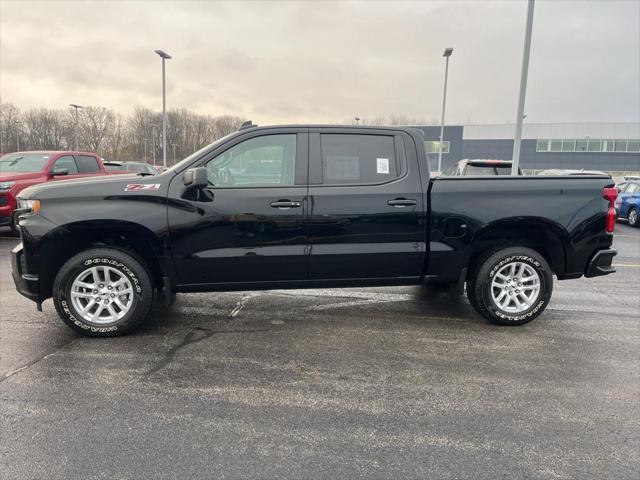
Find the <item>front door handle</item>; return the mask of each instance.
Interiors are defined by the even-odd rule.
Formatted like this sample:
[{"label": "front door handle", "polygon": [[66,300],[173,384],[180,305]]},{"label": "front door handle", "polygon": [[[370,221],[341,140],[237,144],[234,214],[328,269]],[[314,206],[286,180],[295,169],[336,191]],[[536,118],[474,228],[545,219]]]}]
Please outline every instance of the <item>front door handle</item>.
[{"label": "front door handle", "polygon": [[416,200],[403,198],[395,198],[397,199],[390,200],[386,203],[390,206],[400,207],[411,206],[415,206],[416,204]]},{"label": "front door handle", "polygon": [[280,201],[275,201],[270,204],[271,207],[281,209],[298,208],[301,206],[301,202],[285,200],[278,200]]}]

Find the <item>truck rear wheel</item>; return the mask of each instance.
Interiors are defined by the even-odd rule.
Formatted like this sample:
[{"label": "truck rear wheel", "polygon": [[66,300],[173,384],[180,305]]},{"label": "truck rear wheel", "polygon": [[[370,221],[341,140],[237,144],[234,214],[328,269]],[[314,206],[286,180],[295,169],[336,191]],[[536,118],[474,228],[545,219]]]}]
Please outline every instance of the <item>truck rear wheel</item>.
[{"label": "truck rear wheel", "polygon": [[550,300],[553,288],[553,279],[551,270],[545,259],[536,251],[522,247],[511,247],[489,254],[478,262],[467,283],[467,294],[471,304],[479,313],[493,323],[503,325],[521,325],[534,319],[543,312]]},{"label": "truck rear wheel", "polygon": [[59,315],[67,325],[81,334],[100,337],[121,335],[131,332],[141,324],[147,316],[153,300],[154,291],[150,275],[141,262],[128,253],[113,248],[94,248],[77,254],[64,264],[55,278],[53,288],[53,298],[55,307]]}]

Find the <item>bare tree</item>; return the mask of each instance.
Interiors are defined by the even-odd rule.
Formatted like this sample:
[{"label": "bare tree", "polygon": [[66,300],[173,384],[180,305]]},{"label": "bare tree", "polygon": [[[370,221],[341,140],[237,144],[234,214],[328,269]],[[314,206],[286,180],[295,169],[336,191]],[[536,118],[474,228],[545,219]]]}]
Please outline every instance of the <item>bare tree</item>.
[{"label": "bare tree", "polygon": [[[124,116],[104,107],[89,106],[80,111],[78,120],[79,149],[96,152],[109,160],[128,161],[149,161],[152,157],[161,158],[162,153],[161,114],[144,107],[136,107],[130,116]],[[42,108],[32,109],[22,113],[19,108],[11,104],[1,104],[0,109],[0,151],[16,151],[18,136],[21,150],[44,149],[58,150],[74,148],[76,120],[74,112],[67,109],[54,110]],[[168,111],[167,144],[169,148],[168,159],[172,164],[174,148],[176,160],[184,158],[200,148],[236,130],[245,121],[242,117],[230,115],[214,116],[198,114],[186,109]]]},{"label": "bare tree", "polygon": [[85,108],[81,111],[80,120],[81,146],[90,151],[100,154],[108,137],[114,126],[115,122],[115,113],[111,110],[104,107],[96,107],[90,106]]},{"label": "bare tree", "polygon": [[14,105],[10,103],[0,104],[0,153],[15,151],[19,149],[18,143],[21,143],[20,147],[24,146],[24,143],[19,140],[23,130],[20,110]]},{"label": "bare tree", "polygon": [[24,123],[26,130],[26,137],[28,141],[28,147],[32,149],[55,150],[59,150],[67,146],[65,116],[62,111],[40,108],[38,109],[31,109],[26,112],[23,117]]}]

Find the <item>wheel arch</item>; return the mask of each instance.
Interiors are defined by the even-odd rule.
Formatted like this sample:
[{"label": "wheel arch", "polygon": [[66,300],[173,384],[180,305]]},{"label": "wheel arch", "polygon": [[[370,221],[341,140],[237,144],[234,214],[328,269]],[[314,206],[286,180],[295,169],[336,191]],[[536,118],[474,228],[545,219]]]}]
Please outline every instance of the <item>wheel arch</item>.
[{"label": "wheel arch", "polygon": [[570,243],[568,232],[560,225],[543,218],[535,217],[516,217],[491,223],[476,232],[472,241],[469,258],[469,276],[474,271],[479,260],[489,253],[509,247],[525,247],[534,250],[542,255],[556,275],[561,276],[566,272],[568,247]]},{"label": "wheel arch", "polygon": [[71,223],[60,227],[48,233],[42,241],[43,249],[40,253],[40,290],[42,299],[52,297],[52,289],[55,276],[65,262],[82,251],[95,247],[104,247],[113,248],[124,251],[136,257],[147,269],[155,287],[161,287],[163,283],[163,278],[171,275],[171,270],[162,258],[166,258],[164,244],[162,240],[150,230],[142,225],[133,222],[120,220],[94,220]]}]

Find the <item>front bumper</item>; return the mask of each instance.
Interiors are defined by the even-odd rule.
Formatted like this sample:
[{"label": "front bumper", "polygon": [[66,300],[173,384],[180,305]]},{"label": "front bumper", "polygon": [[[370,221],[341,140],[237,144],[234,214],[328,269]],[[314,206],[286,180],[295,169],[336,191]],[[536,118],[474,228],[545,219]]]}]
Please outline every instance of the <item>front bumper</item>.
[{"label": "front bumper", "polygon": [[12,251],[12,276],[18,292],[27,298],[40,304],[39,279],[37,275],[28,274],[26,271],[26,264],[24,260],[24,253],[22,243],[19,243]]},{"label": "front bumper", "polygon": [[593,277],[607,275],[616,272],[615,266],[612,266],[613,257],[617,255],[617,251],[613,249],[608,249],[596,252],[588,264],[585,273],[585,277]]},{"label": "front bumper", "polygon": [[5,200],[0,204],[0,226],[4,226],[11,225],[13,221],[14,206],[13,203],[9,197],[5,195],[6,196],[1,197]]}]

